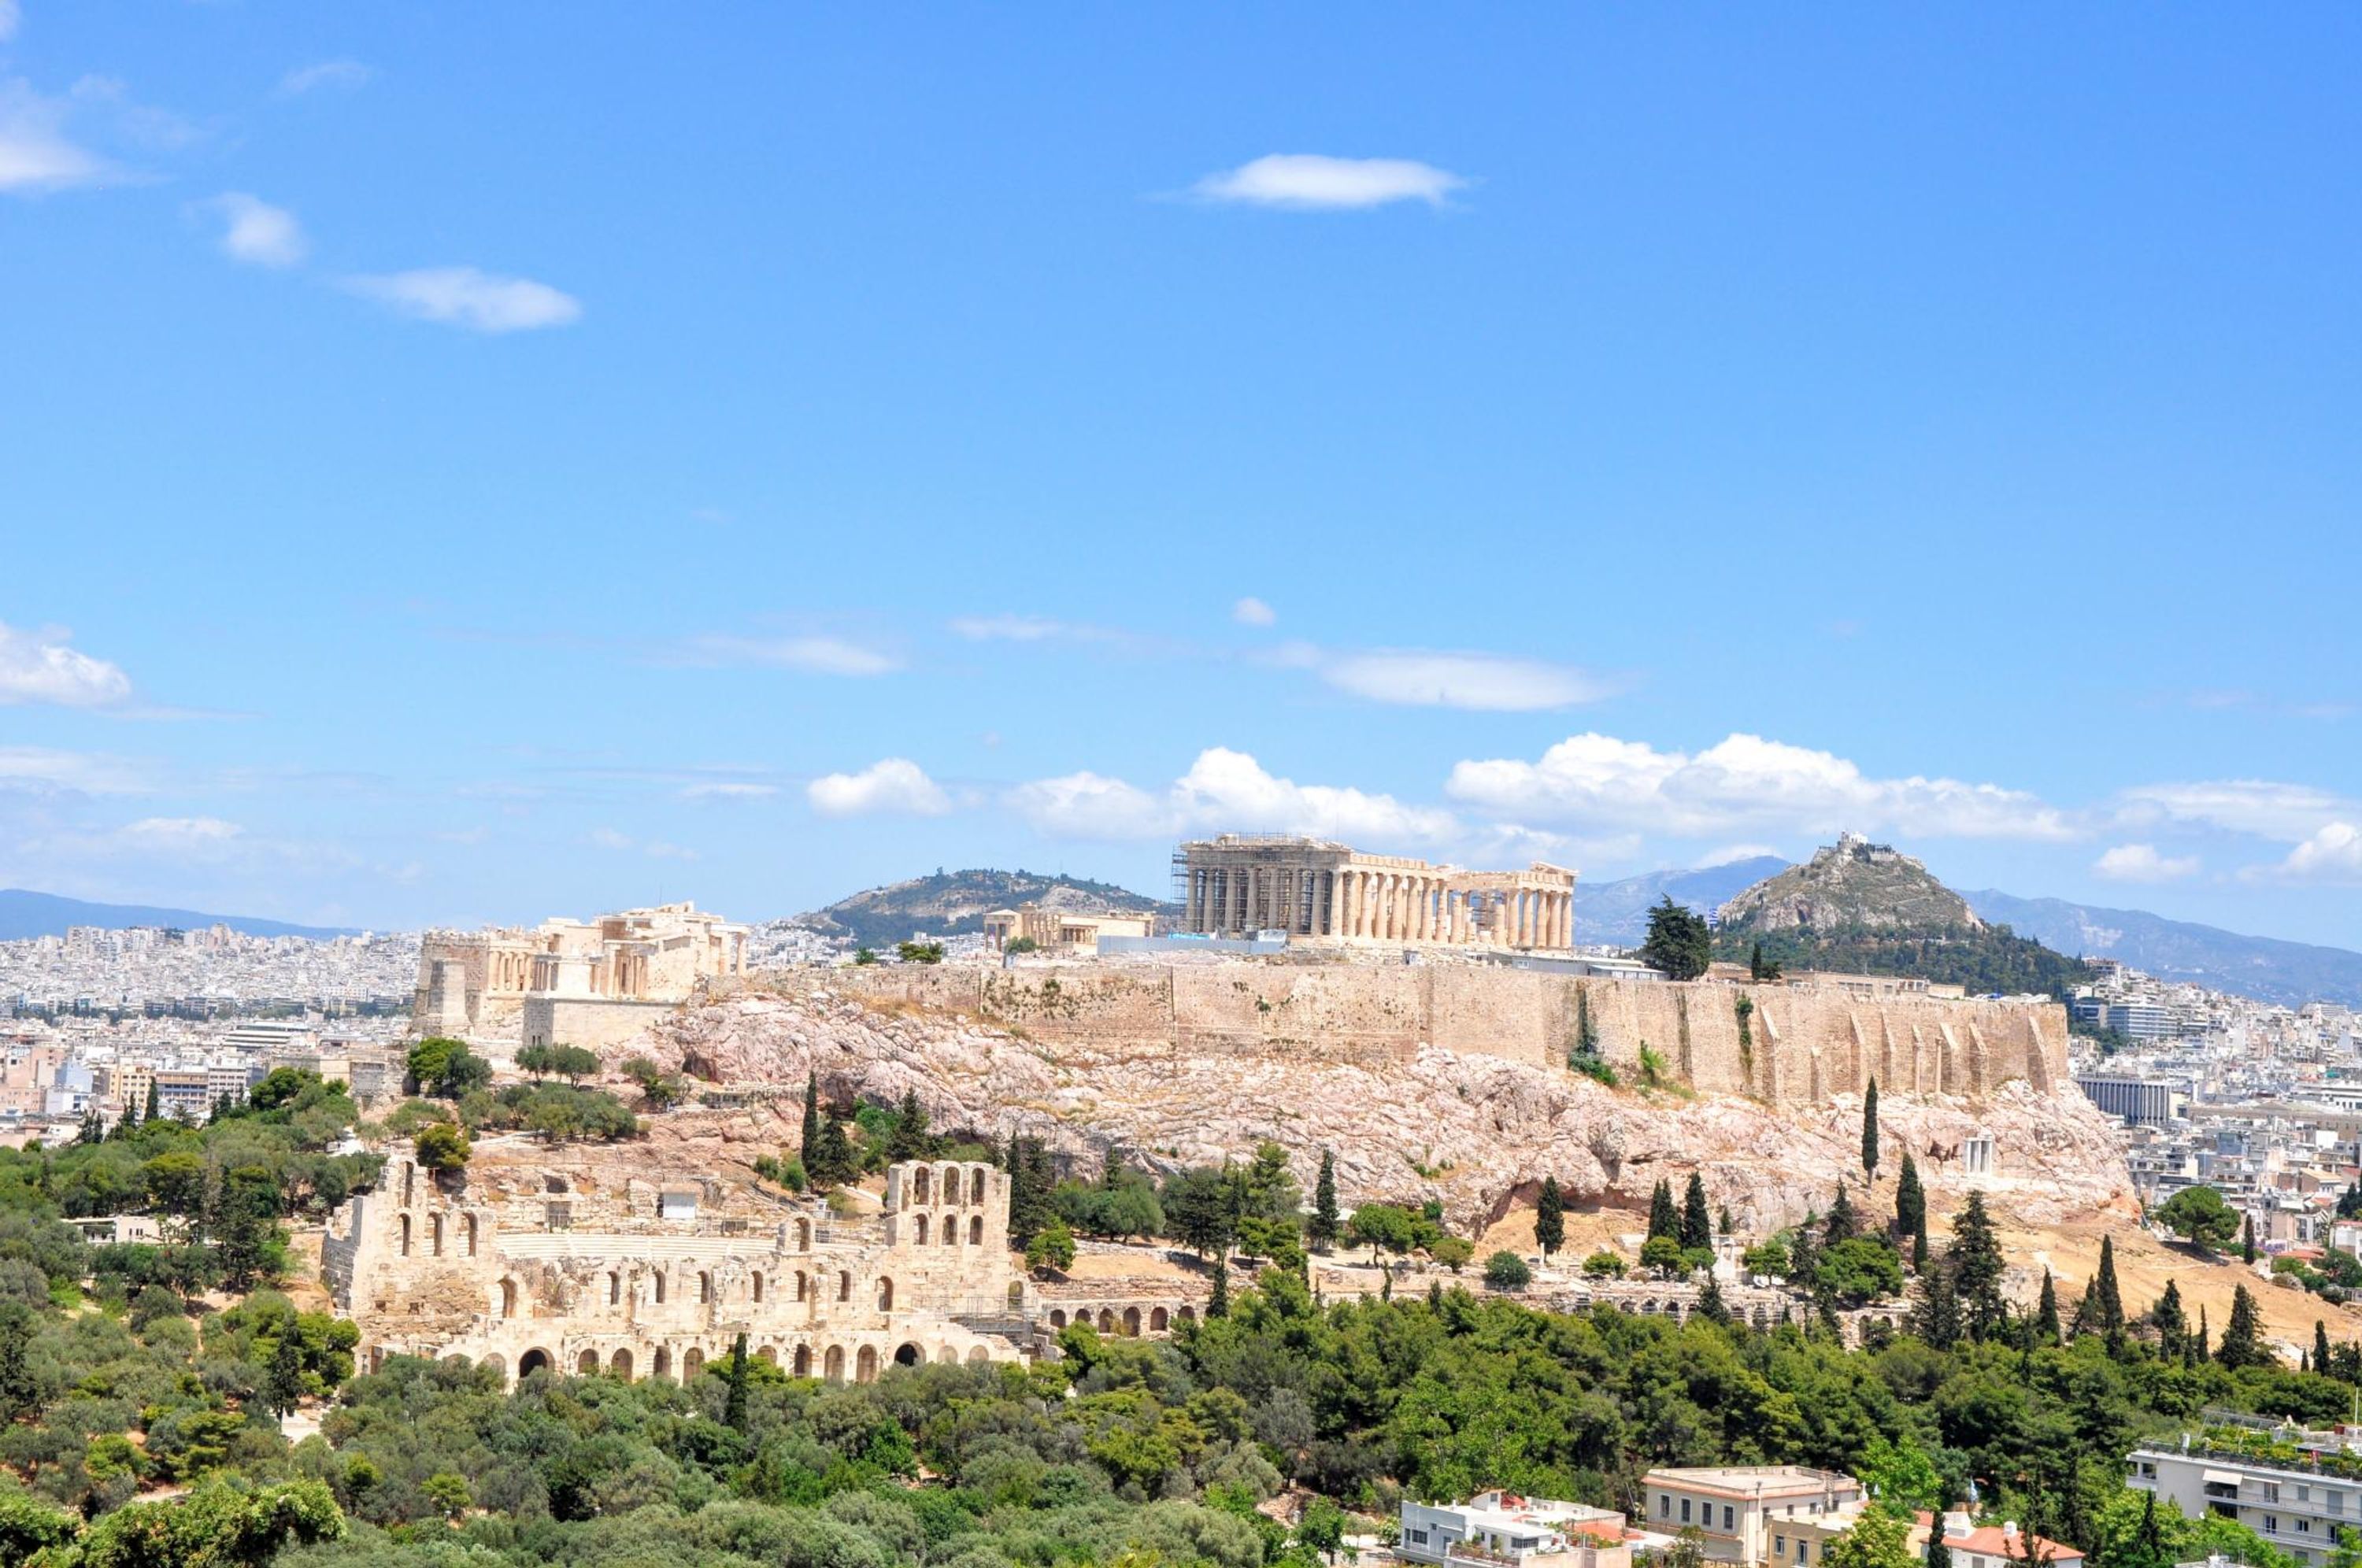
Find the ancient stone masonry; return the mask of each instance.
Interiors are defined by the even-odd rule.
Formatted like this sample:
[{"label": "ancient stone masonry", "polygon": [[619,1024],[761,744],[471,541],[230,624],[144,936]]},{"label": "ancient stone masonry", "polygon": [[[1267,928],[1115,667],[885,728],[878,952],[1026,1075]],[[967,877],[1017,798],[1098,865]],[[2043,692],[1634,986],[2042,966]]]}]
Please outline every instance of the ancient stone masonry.
[{"label": "ancient stone masonry", "polygon": [[1407,857],[1363,854],[1340,843],[1292,835],[1227,834],[1182,845],[1184,932],[1228,937],[1276,929],[1297,936],[1427,944],[1474,944],[1510,949],[1564,949],[1572,946],[1574,872],[1537,861],[1524,871],[1475,872]]},{"label": "ancient stone masonry", "polygon": [[592,1048],[618,1043],[692,995],[701,982],[744,974],[746,930],[685,902],[610,913],[587,922],[553,918],[532,931],[496,928],[474,933],[429,933],[423,941],[413,1016],[414,1031],[508,1045],[568,1043]]},{"label": "ancient stone masonry", "polygon": [[[368,1365],[394,1353],[467,1358],[514,1379],[537,1369],[689,1378],[729,1352],[742,1331],[752,1353],[796,1375],[866,1383],[888,1364],[1005,1361],[1040,1353],[1054,1321],[1018,1272],[1008,1244],[1009,1177],[985,1163],[910,1162],[889,1166],[881,1213],[846,1218],[820,1202],[787,1200],[712,1178],[633,1180],[613,1192],[558,1163],[509,1164],[454,1189],[416,1165],[408,1147],[395,1146],[381,1189],[356,1197],[338,1211],[324,1242],[322,1273],[338,1306],[359,1324]],[[1177,1297],[1116,1302],[1115,1332],[1166,1328],[1183,1304]]]},{"label": "ancient stone masonry", "polygon": [[1242,961],[1160,965],[1082,963],[1003,971],[933,966],[840,970],[829,982],[843,991],[984,1019],[1040,1041],[1137,1052],[1246,1055],[1344,1063],[1404,1062],[1424,1045],[1547,1067],[1563,1066],[1586,1010],[1604,1056],[1620,1069],[1635,1069],[1649,1045],[1694,1090],[1751,1097],[1775,1108],[1823,1104],[1875,1078],[1886,1092],[1950,1095],[1977,1103],[2014,1079],[2043,1091],[2068,1080],[2066,1018],[2058,1004],[2039,1000],[1953,1000],[1910,994],[1868,997],[1837,987],[1643,982],[1564,977],[1482,966],[1287,966]]}]

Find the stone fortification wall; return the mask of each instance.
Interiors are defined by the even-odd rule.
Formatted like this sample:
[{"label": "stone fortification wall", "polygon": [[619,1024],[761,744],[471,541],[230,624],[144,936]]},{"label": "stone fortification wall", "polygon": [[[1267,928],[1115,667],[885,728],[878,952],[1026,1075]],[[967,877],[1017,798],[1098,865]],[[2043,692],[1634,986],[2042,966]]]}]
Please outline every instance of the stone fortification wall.
[{"label": "stone fortification wall", "polygon": [[1872,1077],[1889,1091],[1950,1094],[1979,1101],[2013,1079],[2044,1091],[2068,1077],[2065,1010],[2047,1001],[1955,1001],[1912,996],[1864,998],[1834,987],[1638,982],[1564,977],[1484,966],[1287,966],[1243,960],[1176,964],[1046,964],[1009,970],[904,965],[839,970],[831,986],[874,1001],[973,1016],[1033,1040],[1118,1051],[1286,1056],[1344,1063],[1407,1062],[1424,1045],[1539,1066],[1563,1065],[1587,1011],[1602,1055],[1622,1072],[1638,1071],[1645,1046],[1663,1064],[1664,1074],[1705,1092],[1750,1095],[1772,1106],[1819,1104],[1834,1094],[1859,1091]]}]

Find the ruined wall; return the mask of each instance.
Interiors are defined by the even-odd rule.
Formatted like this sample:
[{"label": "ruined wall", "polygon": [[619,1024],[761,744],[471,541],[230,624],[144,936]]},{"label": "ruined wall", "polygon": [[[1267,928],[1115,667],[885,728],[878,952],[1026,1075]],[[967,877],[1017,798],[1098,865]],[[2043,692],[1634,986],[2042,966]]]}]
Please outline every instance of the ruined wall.
[{"label": "ruined wall", "polygon": [[1482,966],[1289,966],[1244,961],[1167,965],[1070,963],[1003,970],[906,966],[841,970],[830,985],[875,1000],[976,1016],[1032,1039],[1117,1050],[1231,1054],[1361,1063],[1407,1059],[1422,1044],[1535,1066],[1561,1065],[1576,1040],[1586,1007],[1603,1055],[1621,1071],[1639,1071],[1644,1045],[1662,1062],[1665,1075],[1705,1092],[1749,1095],[1773,1106],[1816,1104],[1874,1078],[1890,1092],[1946,1093],[1979,1101],[2013,1078],[2044,1090],[2067,1078],[2065,1010],[2052,1002],[1945,1000],[1916,996],[1863,998],[1833,987],[1638,982],[1573,977]]}]

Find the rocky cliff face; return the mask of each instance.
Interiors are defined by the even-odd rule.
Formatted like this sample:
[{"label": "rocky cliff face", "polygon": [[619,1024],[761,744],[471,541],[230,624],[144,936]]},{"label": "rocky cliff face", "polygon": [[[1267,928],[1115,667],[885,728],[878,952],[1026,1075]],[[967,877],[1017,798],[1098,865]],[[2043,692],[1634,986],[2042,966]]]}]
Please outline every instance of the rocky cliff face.
[{"label": "rocky cliff face", "polygon": [[[1042,1138],[1076,1170],[1093,1172],[1111,1148],[1165,1169],[1242,1157],[1265,1137],[1287,1146],[1308,1191],[1323,1148],[1333,1151],[1345,1201],[1438,1199],[1461,1226],[1489,1222],[1553,1174],[1575,1203],[1644,1210],[1655,1181],[1701,1171],[1712,1198],[1749,1229],[1771,1229],[1826,1205],[1842,1178],[1860,1200],[1860,1100],[1850,1093],[1776,1111],[1750,1098],[1612,1090],[1561,1068],[1421,1046],[1401,1056],[1351,1060],[1187,1051],[1172,1046],[1035,1041],[966,1016],[833,992],[815,977],[687,1008],[651,1031],[646,1052],[664,1065],[734,1088],[772,1085],[790,1098],[812,1071],[833,1090],[889,1101],[914,1092],[937,1127]],[[1973,1135],[1993,1138],[1995,1175],[1981,1184],[2028,1223],[2048,1224],[2109,1209],[2129,1211],[2130,1197],[2112,1129],[2070,1084],[2045,1089],[2017,1078],[1976,1105],[1948,1095],[1882,1095],[1885,1149],[1874,1207],[1887,1206],[1904,1150],[1912,1152],[1941,1214],[1965,1187],[1959,1151]],[[724,1153],[730,1142],[792,1139],[794,1099],[783,1097],[775,1112],[680,1119],[677,1133]]]},{"label": "rocky cliff face", "polygon": [[1807,864],[1788,868],[1744,890],[1722,906],[1718,917],[1727,933],[1766,933],[1799,928],[1827,931],[1853,928],[1873,931],[1980,931],[1984,925],[1967,902],[1930,875],[1921,861],[1848,833],[1836,845],[1820,847]]}]

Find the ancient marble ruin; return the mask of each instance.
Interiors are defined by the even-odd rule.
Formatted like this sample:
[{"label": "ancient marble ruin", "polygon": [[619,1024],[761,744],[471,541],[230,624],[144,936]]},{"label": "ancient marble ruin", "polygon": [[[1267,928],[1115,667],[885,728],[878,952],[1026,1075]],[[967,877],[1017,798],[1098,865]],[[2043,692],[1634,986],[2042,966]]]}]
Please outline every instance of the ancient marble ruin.
[{"label": "ancient marble ruin", "polygon": [[1176,856],[1185,884],[1183,932],[1234,937],[1274,929],[1298,936],[1381,942],[1474,945],[1519,950],[1564,950],[1573,946],[1574,871],[1537,861],[1522,871],[1478,872],[1408,857],[1365,854],[1336,842],[1297,835],[1230,834],[1182,845]]},{"label": "ancient marble ruin", "polygon": [[447,1034],[490,1045],[573,1044],[593,1049],[630,1038],[658,1015],[690,999],[702,980],[742,975],[745,966],[746,929],[686,902],[619,911],[585,922],[556,917],[529,931],[497,927],[473,933],[430,933],[422,944],[413,1011],[414,1030],[420,1034]]}]

